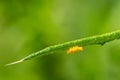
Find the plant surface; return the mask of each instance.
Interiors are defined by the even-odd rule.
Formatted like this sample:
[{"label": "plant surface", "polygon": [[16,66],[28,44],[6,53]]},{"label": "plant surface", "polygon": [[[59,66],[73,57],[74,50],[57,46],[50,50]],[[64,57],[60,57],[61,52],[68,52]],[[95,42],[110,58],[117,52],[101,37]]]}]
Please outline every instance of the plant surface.
[{"label": "plant surface", "polygon": [[90,37],[80,39],[72,41],[67,42],[60,44],[47,47],[37,52],[33,53],[18,61],[13,62],[8,64],[6,64],[6,66],[11,65],[22,62],[28,60],[29,60],[37,56],[47,55],[48,54],[55,51],[60,50],[66,50],[71,47],[76,46],[82,46],[83,47],[84,46],[98,44],[99,45],[103,45],[108,42],[116,39],[120,39],[120,30],[116,31],[113,32],[107,33],[100,35],[98,35]]}]

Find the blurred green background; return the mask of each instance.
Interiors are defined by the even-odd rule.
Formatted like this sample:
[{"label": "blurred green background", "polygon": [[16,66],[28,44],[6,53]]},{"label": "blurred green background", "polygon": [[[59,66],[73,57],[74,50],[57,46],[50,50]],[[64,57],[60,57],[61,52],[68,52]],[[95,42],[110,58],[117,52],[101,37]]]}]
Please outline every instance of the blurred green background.
[{"label": "blurred green background", "polygon": [[15,61],[24,57],[32,53],[51,45],[53,45],[81,38],[90,36],[104,33],[114,31],[120,29],[120,0],[0,0],[0,80],[120,80],[120,40],[116,40],[106,44],[104,46],[96,45],[92,45],[84,47],[84,51],[71,55],[67,55],[65,51],[58,51],[53,53],[55,54],[47,55],[42,57],[38,57],[29,61],[7,67],[4,67],[4,65],[10,62]]}]

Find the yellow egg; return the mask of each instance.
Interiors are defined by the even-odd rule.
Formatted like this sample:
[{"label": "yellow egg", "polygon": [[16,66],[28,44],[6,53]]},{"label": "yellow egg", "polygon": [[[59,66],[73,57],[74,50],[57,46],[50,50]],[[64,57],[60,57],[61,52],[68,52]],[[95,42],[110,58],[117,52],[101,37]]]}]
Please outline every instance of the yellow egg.
[{"label": "yellow egg", "polygon": [[72,47],[67,50],[67,54],[70,54],[84,50],[83,49],[83,47],[78,46],[74,46]]}]

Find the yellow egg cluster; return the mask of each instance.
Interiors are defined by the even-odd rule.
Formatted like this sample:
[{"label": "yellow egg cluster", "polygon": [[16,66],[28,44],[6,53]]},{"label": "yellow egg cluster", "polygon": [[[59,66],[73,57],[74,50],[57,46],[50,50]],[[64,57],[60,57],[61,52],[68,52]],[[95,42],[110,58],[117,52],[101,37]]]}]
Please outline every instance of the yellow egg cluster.
[{"label": "yellow egg cluster", "polygon": [[75,46],[73,47],[72,47],[67,50],[67,54],[70,54],[84,50],[82,49],[84,48],[79,46]]}]

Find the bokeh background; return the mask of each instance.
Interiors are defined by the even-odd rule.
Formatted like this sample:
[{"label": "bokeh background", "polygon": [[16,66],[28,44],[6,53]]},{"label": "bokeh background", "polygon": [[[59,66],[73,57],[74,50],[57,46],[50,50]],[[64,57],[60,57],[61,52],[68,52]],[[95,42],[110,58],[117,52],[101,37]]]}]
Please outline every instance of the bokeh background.
[{"label": "bokeh background", "polygon": [[120,0],[0,0],[0,80],[120,80],[120,40],[116,40],[108,43],[103,46],[97,45],[92,45],[84,47],[84,51],[75,54],[69,55],[66,54],[66,51],[58,51],[53,54],[47,55],[40,57],[35,58],[29,61],[7,67],[4,67],[4,65],[10,62],[18,60],[32,53],[49,46],[81,38],[113,31],[120,29]]}]

